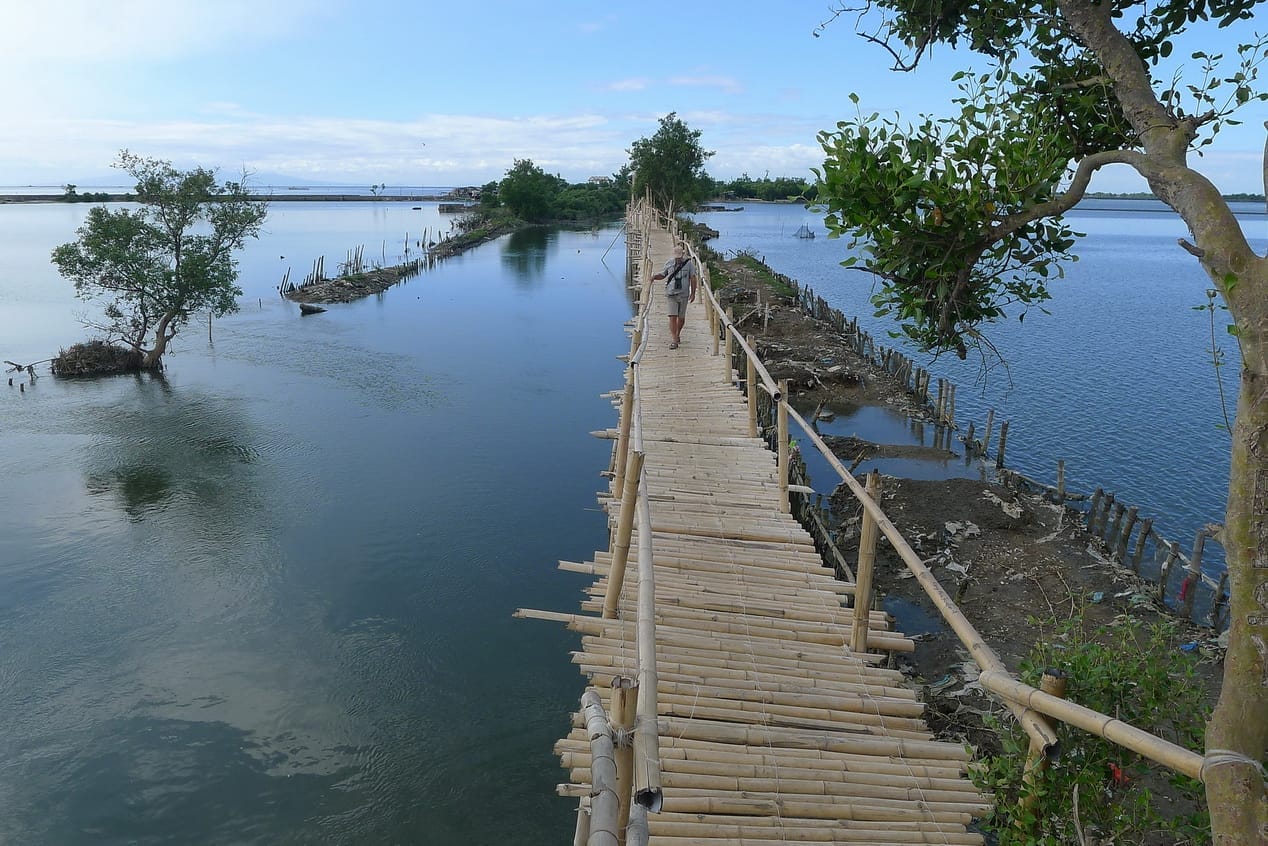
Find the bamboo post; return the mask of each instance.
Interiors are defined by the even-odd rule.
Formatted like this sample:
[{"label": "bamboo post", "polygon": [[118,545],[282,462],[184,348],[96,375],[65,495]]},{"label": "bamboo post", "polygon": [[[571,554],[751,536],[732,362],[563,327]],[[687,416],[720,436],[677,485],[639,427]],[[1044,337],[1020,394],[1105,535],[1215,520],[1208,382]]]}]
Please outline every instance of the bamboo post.
[{"label": "bamboo post", "polygon": [[1168,554],[1161,567],[1158,585],[1158,600],[1165,605],[1166,590],[1170,575],[1174,565],[1180,554],[1178,543],[1172,541],[1168,541]]},{"label": "bamboo post", "polygon": [[634,389],[632,373],[628,373],[626,384],[623,391],[620,418],[620,428],[618,440],[616,445],[615,468],[613,491],[618,492],[622,490],[628,458],[630,434],[633,414],[633,399]]},{"label": "bamboo post", "polygon": [[1107,523],[1109,515],[1115,500],[1115,496],[1112,492],[1108,492],[1102,497],[1101,504],[1101,510],[1096,516],[1095,522],[1089,524],[1088,532],[1099,537],[1102,534]]},{"label": "bamboo post", "polygon": [[729,306],[726,311],[724,359],[724,381],[730,385],[733,381],[733,336],[734,330],[732,309]]},{"label": "bamboo post", "polygon": [[1065,461],[1061,458],[1057,463],[1057,486],[1056,495],[1058,504],[1064,504],[1065,500]]},{"label": "bamboo post", "polygon": [[625,841],[625,827],[629,824],[631,803],[633,794],[633,731],[636,714],[637,690],[637,680],[626,676],[617,676],[612,679],[612,723],[616,736],[615,762],[619,807],[617,822],[619,840]]},{"label": "bamboo post", "polygon": [[[859,555],[855,574],[856,584],[854,596],[854,615],[851,642],[851,651],[862,654],[868,650],[868,636],[872,596],[873,573],[878,532],[876,520],[865,507],[863,517],[859,545]],[[878,501],[880,496],[880,480],[878,471],[872,470],[867,476],[866,493],[874,501]]]},{"label": "bamboo post", "polygon": [[1137,521],[1138,515],[1138,508],[1132,505],[1127,512],[1126,519],[1121,533],[1118,537],[1114,555],[1115,559],[1121,563],[1126,561],[1128,548],[1131,535]]},{"label": "bamboo post", "polygon": [[586,846],[619,846],[617,816],[619,809],[619,801],[616,784],[617,772],[614,754],[612,730],[598,693],[588,689],[582,698],[583,711],[591,747],[591,810],[590,831]]},{"label": "bamboo post", "polygon": [[955,427],[955,406],[956,390],[957,386],[953,383],[949,383],[948,400],[948,423],[950,427]]},{"label": "bamboo post", "polygon": [[[1032,809],[1039,798],[1035,788],[1035,782],[1041,773],[1048,769],[1050,762],[1049,754],[1031,738],[1027,758],[1023,773],[1023,783],[1025,787],[1025,795],[1022,800],[1023,808]],[[1063,671],[1053,668],[1046,668],[1041,677],[1039,690],[1045,694],[1065,700],[1067,687],[1067,676]],[[1017,822],[1019,827],[1025,826],[1020,818]]]},{"label": "bamboo post", "polygon": [[1131,564],[1133,572],[1139,575],[1140,569],[1140,565],[1143,558],[1145,544],[1152,530],[1153,518],[1145,518],[1141,523],[1141,528],[1138,534],[1136,548],[1133,554]]},{"label": "bamboo post", "polygon": [[1221,624],[1222,611],[1226,602],[1226,590],[1229,579],[1229,575],[1227,570],[1221,574],[1213,599],[1210,619],[1212,628],[1219,629]]},{"label": "bamboo post", "polygon": [[781,513],[789,513],[790,507],[788,487],[789,481],[789,438],[787,409],[788,395],[788,380],[784,379],[779,382],[780,399],[777,404],[777,446],[779,489],[779,505]]},{"label": "bamboo post", "polygon": [[1207,530],[1203,528],[1197,531],[1184,585],[1182,589],[1184,614],[1187,618],[1192,619],[1194,603],[1201,574],[1200,566],[1203,555]]},{"label": "bamboo post", "polygon": [[974,451],[974,439],[975,423],[970,421],[966,434],[965,439],[966,455],[972,455]]},{"label": "bamboo post", "polygon": [[[749,436],[755,439],[758,435],[758,395],[756,367],[752,354],[746,353],[746,381]],[[749,334],[746,339],[749,349],[753,349],[753,335]]]},{"label": "bamboo post", "polygon": [[[712,350],[711,354],[716,357],[719,353],[719,342],[721,317],[716,308],[713,308],[711,303],[706,307],[712,316],[712,320],[710,324],[712,337]],[[705,297],[706,301],[709,297]]]},{"label": "bamboo post", "polygon": [[987,422],[982,445],[982,450],[983,454],[989,454],[989,450],[995,413],[993,408],[988,410]]},{"label": "bamboo post", "polygon": [[998,452],[996,462],[997,468],[1003,468],[1005,461],[1005,454],[1007,435],[1009,425],[1009,421],[1004,421],[1001,425]]},{"label": "bamboo post", "polygon": [[937,396],[935,412],[938,424],[940,425],[944,422],[945,406],[945,386],[946,380],[939,378],[937,386]]},{"label": "bamboo post", "polygon": [[640,478],[645,453],[635,450],[631,455],[622,494],[618,527],[612,551],[613,555],[604,602],[603,618],[615,619],[617,611],[628,557]]},{"label": "bamboo post", "polygon": [[1117,502],[1114,507],[1113,516],[1113,521],[1108,530],[1104,535],[1107,544],[1114,544],[1110,548],[1112,554],[1116,545],[1119,529],[1123,518],[1125,507],[1122,502]]}]

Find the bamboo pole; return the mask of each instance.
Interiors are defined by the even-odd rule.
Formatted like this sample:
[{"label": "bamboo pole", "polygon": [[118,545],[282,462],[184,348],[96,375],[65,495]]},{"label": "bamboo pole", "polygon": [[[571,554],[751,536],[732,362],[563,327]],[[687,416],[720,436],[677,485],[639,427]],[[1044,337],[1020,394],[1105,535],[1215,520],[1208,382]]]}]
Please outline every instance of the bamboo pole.
[{"label": "bamboo pole", "polygon": [[663,800],[660,776],[659,749],[657,656],[656,652],[655,595],[651,521],[645,486],[641,486],[642,492],[638,499],[639,539],[638,569],[639,575],[637,649],[639,666],[634,745],[635,801],[648,810],[659,813]]},{"label": "bamboo pole", "polygon": [[1114,508],[1112,524],[1105,534],[1105,539],[1110,548],[1111,555],[1117,545],[1117,540],[1121,523],[1125,512],[1125,505],[1121,502],[1116,502]]},{"label": "bamboo pole", "polygon": [[1138,518],[1138,510],[1137,506],[1131,506],[1127,512],[1125,521],[1121,532],[1118,536],[1114,554],[1114,558],[1121,563],[1126,561],[1128,548],[1131,535]]},{"label": "bamboo pole", "polygon": [[1065,485],[1065,461],[1062,459],[1057,462],[1057,488],[1056,495],[1058,504],[1064,504],[1066,498]]},{"label": "bamboo pole", "polygon": [[[789,479],[789,444],[788,415],[789,407],[786,399],[782,399],[778,402],[777,421],[777,447],[779,491],[779,511],[786,514],[790,512],[790,505],[788,489]],[[779,390],[781,397],[786,397],[788,392],[788,380],[780,380],[779,385]]]},{"label": "bamboo pole", "polygon": [[647,809],[639,805],[632,807],[629,821],[625,831],[625,843],[629,846],[648,846],[650,834]]},{"label": "bamboo pole", "polygon": [[580,797],[578,804],[577,819],[574,835],[574,846],[586,846],[589,839],[591,814],[590,805],[590,797]]},{"label": "bamboo pole", "polygon": [[[852,651],[862,653],[868,651],[869,627],[872,593],[873,570],[878,532],[876,522],[869,511],[865,509],[863,514],[856,571],[856,590],[854,598],[854,617],[850,646]],[[867,475],[866,494],[875,502],[880,497],[880,480],[878,471],[874,470]]]},{"label": "bamboo pole", "polygon": [[949,384],[948,415],[948,423],[950,427],[955,428],[955,418],[956,384]]},{"label": "bamboo pole", "polygon": [[1194,603],[1201,574],[1201,562],[1203,555],[1207,531],[1205,527],[1198,530],[1195,539],[1187,570],[1186,578],[1182,589],[1184,614],[1187,618],[1192,619]]},{"label": "bamboo pole", "polygon": [[1005,453],[1007,436],[1009,425],[1009,421],[1004,421],[1001,425],[999,439],[999,444],[996,462],[996,467],[1000,468],[1004,467],[1005,461]]},{"label": "bamboo pole", "polygon": [[1180,555],[1178,543],[1174,541],[1167,541],[1168,553],[1160,568],[1157,597],[1159,601],[1165,605],[1166,593],[1169,580],[1175,563],[1178,559]]},{"label": "bamboo pole", "polygon": [[1036,689],[1010,677],[1005,670],[987,670],[980,674],[978,681],[982,687],[1008,700],[1021,702],[1029,707],[1117,744],[1192,778],[1202,780],[1203,756],[1116,719]]},{"label": "bamboo pole", "polygon": [[623,489],[618,526],[613,548],[613,560],[610,571],[607,591],[604,602],[603,618],[614,619],[622,590],[639,490],[639,484],[644,458],[644,453],[636,451],[631,454],[629,470]]},{"label": "bamboo pole", "polygon": [[[1047,769],[1051,759],[1044,749],[1038,747],[1032,739],[1023,772],[1023,782],[1025,794],[1022,799],[1022,807],[1031,810],[1039,799],[1035,783],[1041,773]],[[1067,686],[1066,674],[1059,669],[1049,668],[1042,673],[1040,684],[1040,691],[1061,699],[1065,699]],[[1017,822],[1019,828],[1026,828],[1020,817]]]},{"label": "bamboo pole", "polygon": [[995,413],[994,408],[988,410],[986,426],[982,444],[982,451],[984,455],[989,453],[990,443],[991,439]]},{"label": "bamboo pole", "polygon": [[622,395],[619,426],[620,431],[616,446],[615,474],[613,484],[613,491],[619,491],[623,490],[626,467],[628,460],[629,444],[633,412],[633,394],[634,386],[632,373],[629,373]]},{"label": "bamboo pole", "polygon": [[1141,528],[1138,534],[1136,547],[1132,557],[1132,569],[1136,574],[1140,574],[1140,565],[1143,558],[1145,545],[1148,538],[1152,531],[1153,518],[1144,518],[1141,523]]},{"label": "bamboo pole", "polygon": [[597,692],[592,689],[586,691],[582,698],[586,719],[586,729],[591,745],[592,774],[590,830],[586,846],[619,846],[617,818],[619,803],[616,784],[617,772],[613,752],[612,731]]},{"label": "bamboo pole", "polygon": [[637,680],[627,676],[618,676],[611,679],[613,724],[617,741],[615,750],[616,780],[619,803],[617,821],[619,838],[623,843],[627,841],[626,828],[630,821],[630,811],[633,792],[633,750],[632,735],[636,713]]},{"label": "bamboo pole", "polygon": [[[758,397],[756,379],[755,356],[751,353],[746,353],[746,384],[749,437],[758,437]],[[753,343],[753,336],[749,335],[747,339],[747,347],[751,348]]]},{"label": "bamboo pole", "polygon": [[726,321],[724,327],[725,336],[724,357],[724,382],[729,385],[733,383],[733,345],[732,341],[734,332],[732,310],[729,306],[726,311]]}]

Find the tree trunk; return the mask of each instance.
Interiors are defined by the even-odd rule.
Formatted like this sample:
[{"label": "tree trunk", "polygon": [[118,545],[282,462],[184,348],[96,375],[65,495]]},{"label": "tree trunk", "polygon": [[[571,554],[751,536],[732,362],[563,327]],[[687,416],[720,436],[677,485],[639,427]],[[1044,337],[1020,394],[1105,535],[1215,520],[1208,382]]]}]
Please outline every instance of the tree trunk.
[{"label": "tree trunk", "polygon": [[143,353],[141,368],[145,370],[156,370],[161,369],[162,362],[161,360],[171,336],[168,328],[177,315],[173,312],[168,312],[161,318],[156,326],[154,334],[154,344],[151,349]]},{"label": "tree trunk", "polygon": [[1208,763],[1204,776],[1215,846],[1249,846],[1268,842],[1268,800],[1262,763],[1268,747],[1268,375],[1264,372],[1262,356],[1255,356],[1247,344],[1247,365],[1243,370],[1233,442],[1231,474],[1224,533],[1230,584],[1230,633],[1221,694],[1206,733]]},{"label": "tree trunk", "polygon": [[1081,42],[1095,53],[1113,82],[1114,95],[1143,142],[1145,156],[1136,166],[1158,197],[1178,212],[1190,228],[1202,266],[1222,294],[1237,327],[1243,359],[1237,416],[1232,437],[1230,481],[1223,537],[1230,583],[1230,631],[1221,694],[1206,731],[1207,761],[1204,778],[1215,846],[1246,846],[1268,843],[1268,798],[1262,761],[1268,750],[1268,265],[1248,245],[1240,224],[1213,184],[1187,165],[1187,155],[1197,124],[1170,114],[1158,100],[1147,71],[1134,46],[1113,25],[1111,5],[1077,0],[1058,0],[1061,12]]}]

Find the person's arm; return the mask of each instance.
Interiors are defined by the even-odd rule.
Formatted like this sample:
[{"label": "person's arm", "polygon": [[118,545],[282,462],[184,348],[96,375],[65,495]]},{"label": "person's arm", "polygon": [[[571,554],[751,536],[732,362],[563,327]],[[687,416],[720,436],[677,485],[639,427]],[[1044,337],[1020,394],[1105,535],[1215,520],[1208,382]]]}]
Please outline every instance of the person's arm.
[{"label": "person's arm", "polygon": [[694,302],[697,294],[697,289],[699,276],[696,270],[694,261],[692,264],[690,276],[689,275],[690,289],[689,302]]}]

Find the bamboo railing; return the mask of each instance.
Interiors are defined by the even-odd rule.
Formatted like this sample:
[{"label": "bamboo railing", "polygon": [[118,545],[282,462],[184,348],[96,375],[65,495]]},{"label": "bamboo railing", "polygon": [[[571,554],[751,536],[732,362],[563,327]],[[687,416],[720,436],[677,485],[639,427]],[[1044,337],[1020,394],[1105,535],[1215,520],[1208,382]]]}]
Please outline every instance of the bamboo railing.
[{"label": "bamboo railing", "polygon": [[[719,326],[721,334],[736,340],[746,359],[752,359],[752,369],[765,376],[762,386],[778,406],[777,440],[781,479],[787,479],[787,418],[793,419],[863,507],[866,521],[870,518],[916,578],[946,622],[972,656],[981,671],[980,683],[1010,709],[1030,738],[1034,755],[1056,756],[1059,743],[1048,717],[1056,718],[1129,749],[1171,769],[1198,779],[1202,778],[1203,756],[1115,719],[1051,695],[1021,682],[1009,673],[996,653],[990,648],[869,493],[840,462],[815,431],[788,402],[785,389],[771,390],[769,377],[750,344],[743,340],[727,313],[722,308],[709,283],[708,269],[692,247],[691,254],[701,269],[702,281],[700,288],[711,325]],[[940,419],[954,420],[954,386],[944,382],[938,406]],[[675,219],[667,222],[675,239],[682,240]],[[870,582],[870,574],[856,573],[856,583]],[[860,552],[860,569],[872,562]]]}]

